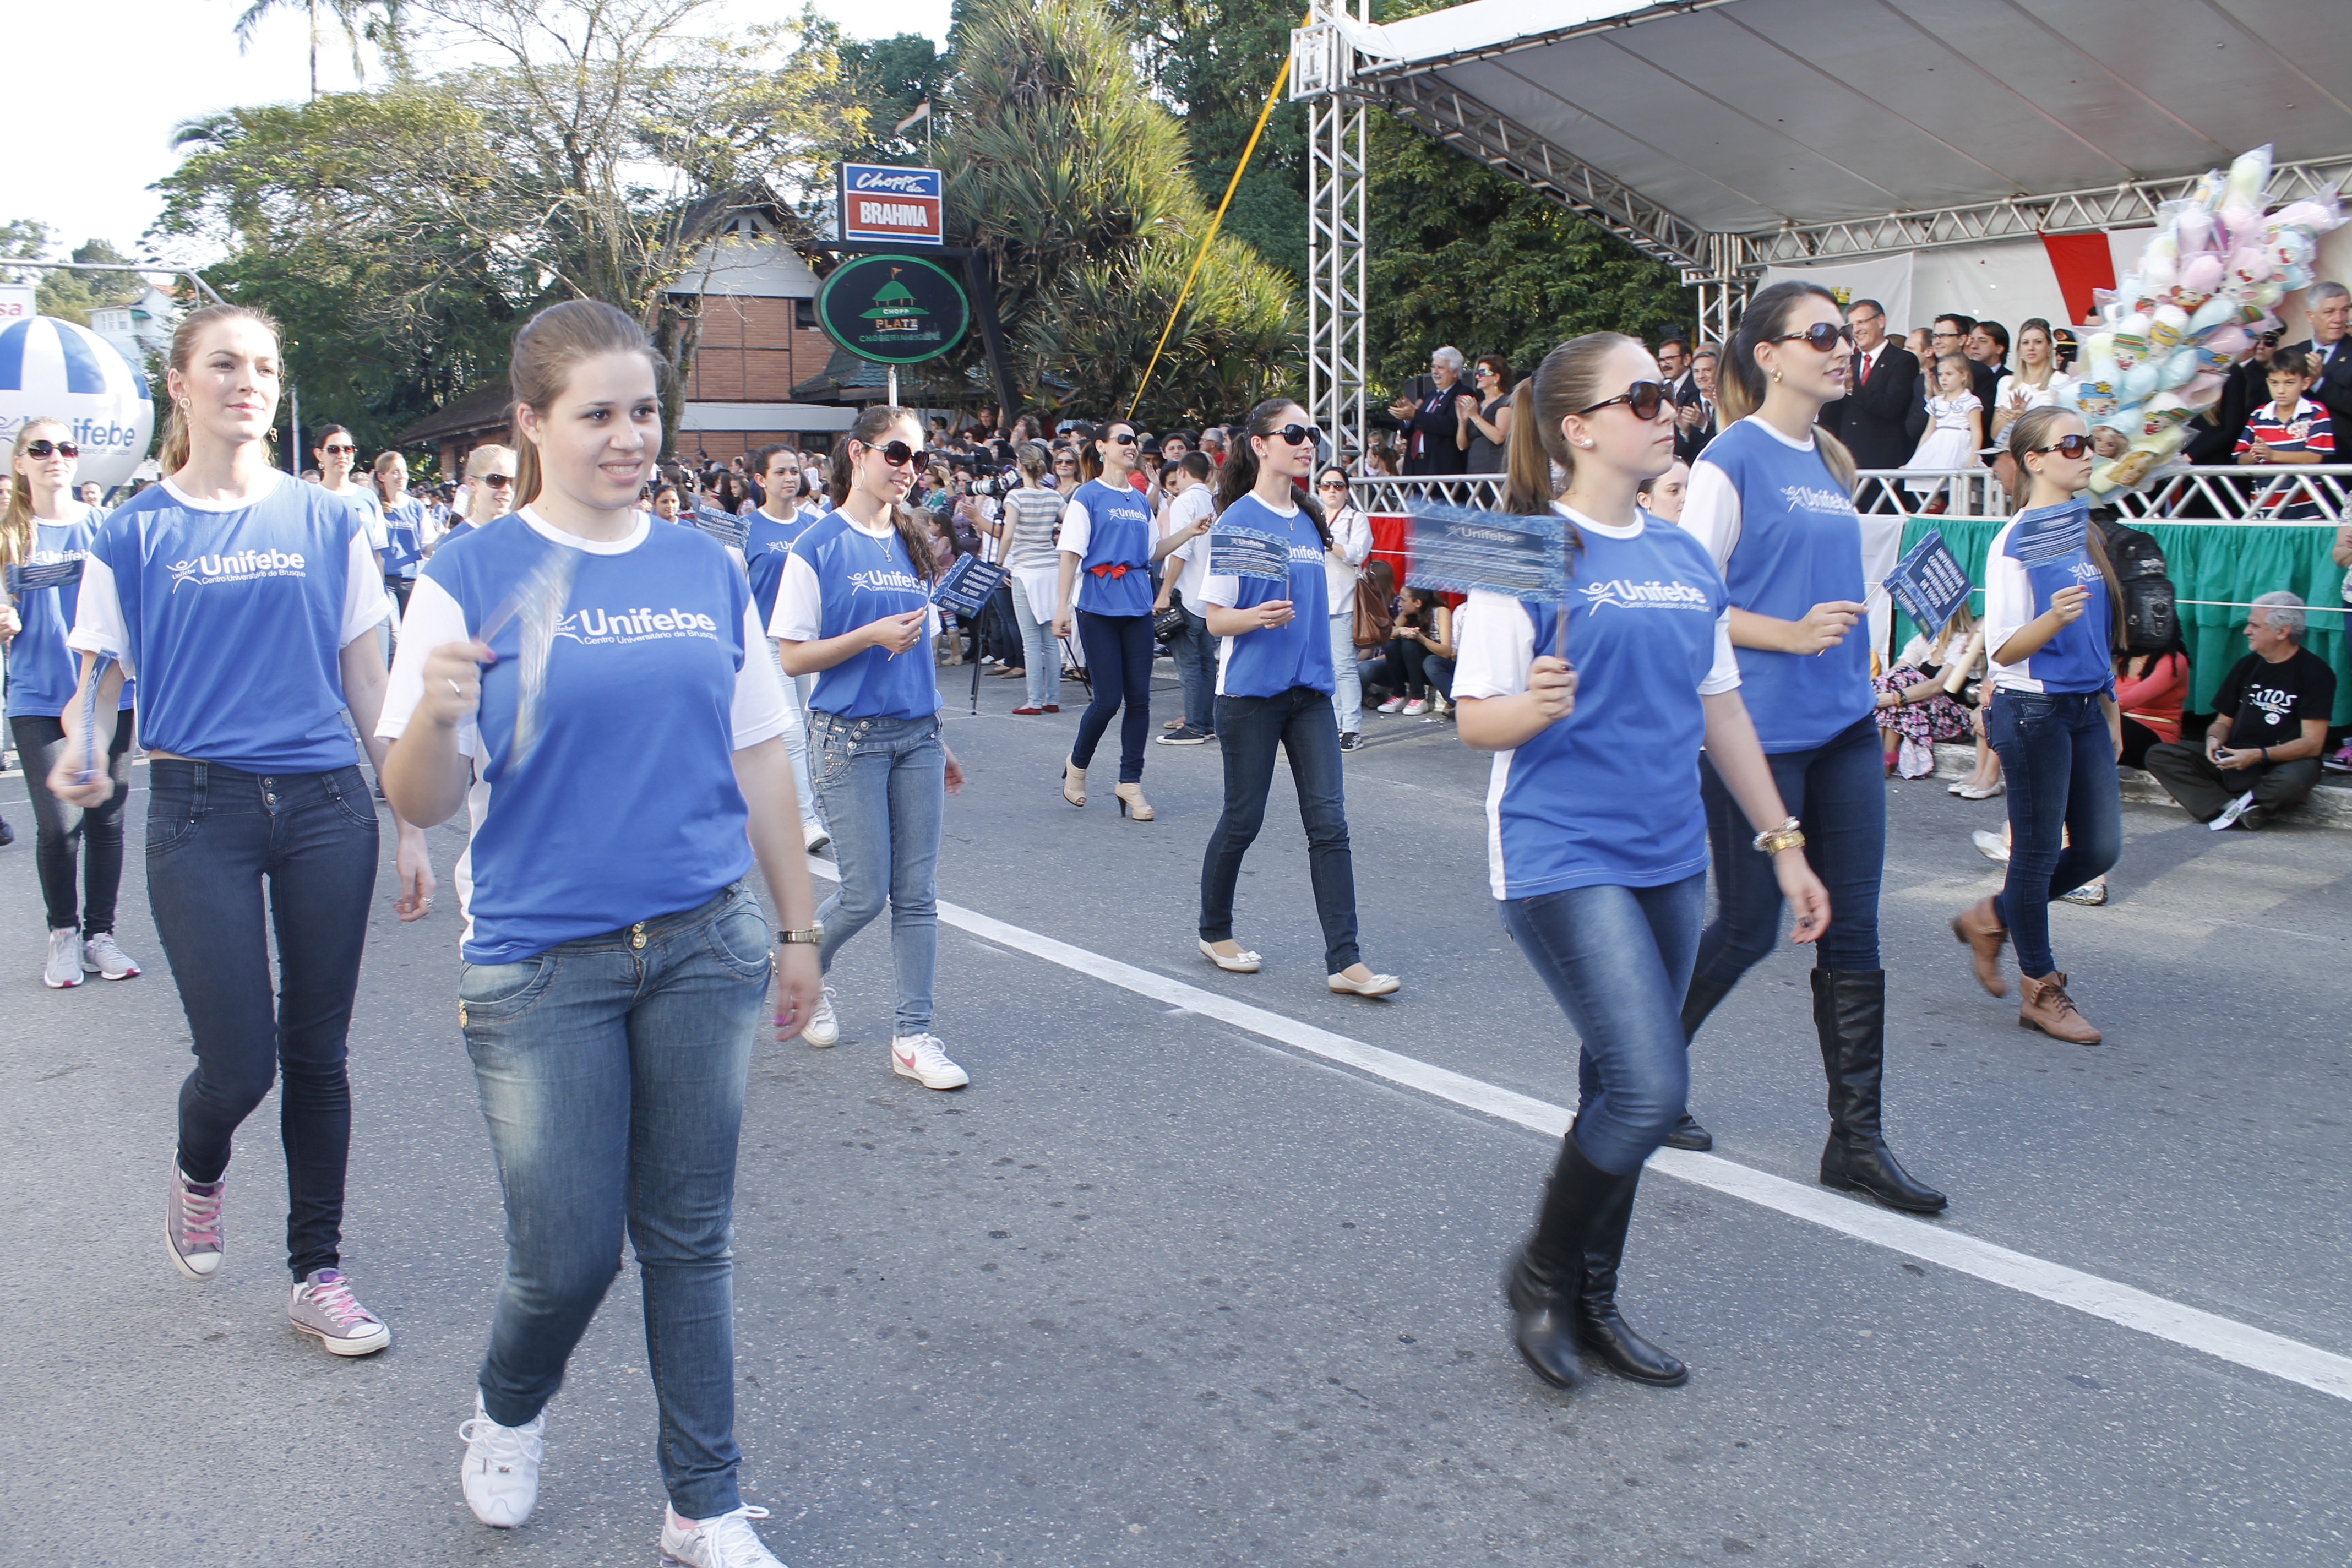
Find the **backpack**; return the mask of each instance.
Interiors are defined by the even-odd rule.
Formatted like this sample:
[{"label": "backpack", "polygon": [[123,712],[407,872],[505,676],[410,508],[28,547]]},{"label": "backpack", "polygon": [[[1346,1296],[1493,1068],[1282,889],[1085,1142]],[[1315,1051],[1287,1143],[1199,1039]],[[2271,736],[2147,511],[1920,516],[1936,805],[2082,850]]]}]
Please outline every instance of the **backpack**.
[{"label": "backpack", "polygon": [[2175,646],[2178,636],[2175,587],[2167,573],[2163,552],[2152,535],[2120,523],[2100,522],[2101,536],[2120,587],[2126,651],[2135,655],[2162,653]]}]

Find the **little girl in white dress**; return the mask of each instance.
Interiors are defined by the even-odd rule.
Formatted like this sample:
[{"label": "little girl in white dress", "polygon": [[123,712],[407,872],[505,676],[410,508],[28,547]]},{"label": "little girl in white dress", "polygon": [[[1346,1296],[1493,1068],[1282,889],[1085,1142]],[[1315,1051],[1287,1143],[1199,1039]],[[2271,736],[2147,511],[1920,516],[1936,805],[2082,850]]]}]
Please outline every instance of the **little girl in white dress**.
[{"label": "little girl in white dress", "polygon": [[[1971,380],[1966,359],[1952,353],[1937,361],[1937,395],[1927,401],[1931,424],[1906,468],[1909,470],[1948,470],[1980,467],[1979,452],[1984,444],[1982,405],[1970,390]],[[1923,508],[1941,493],[1945,481],[1939,479],[1925,485],[1905,485]]]}]

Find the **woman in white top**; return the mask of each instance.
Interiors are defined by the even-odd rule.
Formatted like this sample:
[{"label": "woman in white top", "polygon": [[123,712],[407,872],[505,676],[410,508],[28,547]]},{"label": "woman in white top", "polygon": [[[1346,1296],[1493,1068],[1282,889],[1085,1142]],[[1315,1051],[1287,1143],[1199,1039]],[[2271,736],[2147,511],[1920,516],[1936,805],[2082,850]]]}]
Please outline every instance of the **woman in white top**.
[{"label": "woman in white top", "polygon": [[2052,327],[2044,318],[2030,318],[2021,325],[2017,344],[2019,369],[1999,379],[1992,408],[1985,413],[1988,443],[2000,449],[1991,464],[2006,491],[2019,489],[2019,475],[2007,448],[2010,427],[2021,414],[2033,408],[2056,405],[2074,384],[2074,379],[2057,367]]},{"label": "woman in white top", "polygon": [[1343,467],[1328,465],[1317,479],[1318,498],[1329,520],[1331,541],[1325,553],[1329,632],[1337,689],[1334,700],[1343,753],[1360,748],[1361,690],[1357,670],[1358,652],[1353,638],[1355,585],[1373,545],[1368,516],[1352,502],[1349,477]]}]

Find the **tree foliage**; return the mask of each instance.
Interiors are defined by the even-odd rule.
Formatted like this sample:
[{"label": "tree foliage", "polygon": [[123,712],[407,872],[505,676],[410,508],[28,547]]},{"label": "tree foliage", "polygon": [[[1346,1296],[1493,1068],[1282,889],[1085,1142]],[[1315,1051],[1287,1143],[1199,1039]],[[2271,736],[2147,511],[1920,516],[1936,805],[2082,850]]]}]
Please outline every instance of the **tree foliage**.
[{"label": "tree foliage", "polygon": [[[89,311],[132,301],[142,294],[146,285],[133,273],[76,272],[60,268],[37,274],[35,306],[40,313],[88,327]],[[0,257],[34,260],[51,260],[52,233],[47,225],[27,219],[0,223]],[[127,263],[132,260],[103,238],[92,238],[71,251],[68,259],[81,263]],[[26,275],[10,268],[5,276],[19,281]]]}]

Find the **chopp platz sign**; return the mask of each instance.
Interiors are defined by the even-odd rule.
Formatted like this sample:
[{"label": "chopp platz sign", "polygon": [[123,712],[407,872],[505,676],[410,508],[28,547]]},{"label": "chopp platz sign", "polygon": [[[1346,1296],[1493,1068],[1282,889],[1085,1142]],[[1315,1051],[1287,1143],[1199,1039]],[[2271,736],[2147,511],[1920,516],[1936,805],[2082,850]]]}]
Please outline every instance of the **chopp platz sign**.
[{"label": "chopp platz sign", "polygon": [[845,163],[839,167],[840,237],[845,244],[875,242],[943,245],[943,180],[940,170]]},{"label": "chopp platz sign", "polygon": [[887,364],[914,364],[947,353],[962,338],[971,322],[971,305],[961,287],[950,273],[930,261],[911,256],[869,255],[848,258],[825,279],[815,306],[822,330],[839,346],[866,359]]}]

